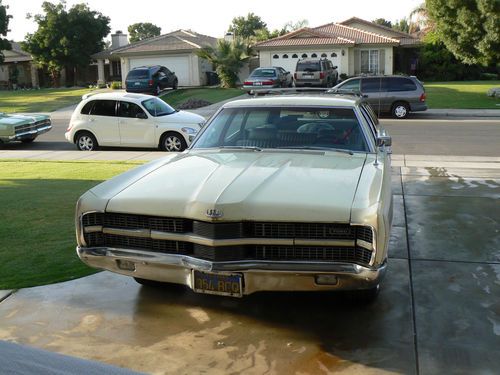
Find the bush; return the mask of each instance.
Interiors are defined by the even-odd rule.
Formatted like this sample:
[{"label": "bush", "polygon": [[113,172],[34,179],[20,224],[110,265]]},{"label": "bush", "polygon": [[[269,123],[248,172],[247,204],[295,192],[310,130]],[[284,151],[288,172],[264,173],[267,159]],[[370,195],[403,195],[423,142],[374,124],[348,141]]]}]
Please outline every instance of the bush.
[{"label": "bush", "polygon": [[480,75],[480,79],[483,80],[496,80],[498,79],[498,75],[494,73],[481,73]]},{"label": "bush", "polygon": [[122,83],[119,81],[113,81],[110,86],[111,89],[116,90],[117,90],[122,88]]},{"label": "bush", "polygon": [[347,74],[343,73],[339,75],[340,79],[340,80],[344,81],[345,80],[348,78]]}]

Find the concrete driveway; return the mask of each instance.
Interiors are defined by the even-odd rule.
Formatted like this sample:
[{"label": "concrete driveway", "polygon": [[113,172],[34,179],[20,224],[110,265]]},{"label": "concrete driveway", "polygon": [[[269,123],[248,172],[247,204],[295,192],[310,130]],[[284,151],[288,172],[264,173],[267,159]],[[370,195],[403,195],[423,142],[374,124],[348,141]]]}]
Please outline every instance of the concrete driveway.
[{"label": "concrete driveway", "polygon": [[369,307],[353,306],[343,297],[330,294],[262,293],[239,299],[199,295],[180,287],[156,288],[142,287],[129,278],[104,272],[85,278],[55,285],[19,290],[0,303],[0,339],[149,373],[188,374],[225,374],[232,373],[255,374],[327,374],[497,374],[499,369],[500,328],[500,158],[433,158],[422,156],[395,156],[393,183],[395,209],[388,271],[378,300]]}]

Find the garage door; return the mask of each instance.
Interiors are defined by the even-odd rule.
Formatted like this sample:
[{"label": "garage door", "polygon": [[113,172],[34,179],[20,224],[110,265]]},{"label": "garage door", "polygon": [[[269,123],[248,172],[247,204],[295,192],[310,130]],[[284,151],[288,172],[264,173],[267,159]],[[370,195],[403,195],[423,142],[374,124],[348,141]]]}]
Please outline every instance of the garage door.
[{"label": "garage door", "polygon": [[193,80],[190,76],[189,61],[189,56],[185,55],[181,56],[164,56],[144,58],[130,58],[130,69],[142,66],[161,65],[166,67],[170,70],[175,73],[178,78],[179,86],[188,86],[192,85]]},{"label": "garage door", "polygon": [[303,51],[299,52],[288,52],[272,53],[271,56],[272,66],[280,66],[289,71],[293,74],[295,72],[296,66],[297,61],[303,56],[309,58],[318,58],[325,57],[330,60],[333,64],[338,66],[338,71],[341,72],[340,60],[339,55],[341,51],[315,52],[306,52]]}]

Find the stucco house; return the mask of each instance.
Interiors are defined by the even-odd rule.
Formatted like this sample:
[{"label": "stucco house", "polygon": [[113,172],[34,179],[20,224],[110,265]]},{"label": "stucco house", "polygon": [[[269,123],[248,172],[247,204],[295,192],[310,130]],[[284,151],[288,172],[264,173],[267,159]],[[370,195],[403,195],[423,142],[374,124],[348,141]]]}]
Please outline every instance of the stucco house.
[{"label": "stucco house", "polygon": [[109,75],[113,77],[119,76],[123,85],[128,72],[135,67],[151,65],[161,65],[165,66],[177,75],[180,86],[200,86],[206,84],[206,72],[213,70],[212,65],[205,60],[198,57],[196,51],[207,46],[215,46],[217,39],[212,37],[185,30],[178,30],[173,32],[131,44],[123,45],[118,44],[124,43],[123,39],[112,44],[111,48],[92,56],[98,63],[98,81],[104,83],[106,79],[105,63],[109,64]]},{"label": "stucco house", "polygon": [[[2,52],[4,56],[4,62],[0,66],[0,89],[9,89],[13,88],[13,83],[20,87],[35,88],[39,86],[38,81],[38,71],[36,65],[34,64],[32,56],[28,53],[22,50],[20,44],[15,42],[11,42],[12,50],[3,50]],[[13,78],[17,76],[17,77],[14,82]]]},{"label": "stucco house", "polygon": [[421,43],[416,37],[354,17],[340,23],[331,23],[313,28],[306,27],[276,38],[255,44],[255,49],[259,52],[260,66],[280,66],[294,73],[297,60],[301,58],[329,58],[338,68],[339,74],[345,74],[349,76],[364,74],[392,74],[396,72],[411,73],[413,59],[416,54],[416,47]]}]

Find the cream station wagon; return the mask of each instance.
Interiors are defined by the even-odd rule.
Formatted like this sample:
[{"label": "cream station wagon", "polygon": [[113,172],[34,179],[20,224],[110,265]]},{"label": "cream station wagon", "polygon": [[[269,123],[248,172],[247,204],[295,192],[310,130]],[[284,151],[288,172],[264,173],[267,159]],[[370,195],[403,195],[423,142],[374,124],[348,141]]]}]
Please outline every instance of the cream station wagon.
[{"label": "cream station wagon", "polygon": [[240,297],[259,291],[323,291],[348,290],[371,301],[376,295],[387,266],[387,253],[392,217],[390,149],[391,142],[370,107],[358,96],[327,94],[270,96],[234,101],[226,104],[210,120],[186,152],[170,155],[122,174],[93,188],[79,199],[76,210],[77,252],[81,260],[91,266],[134,277],[140,284],[155,281],[187,285],[196,292]]}]

